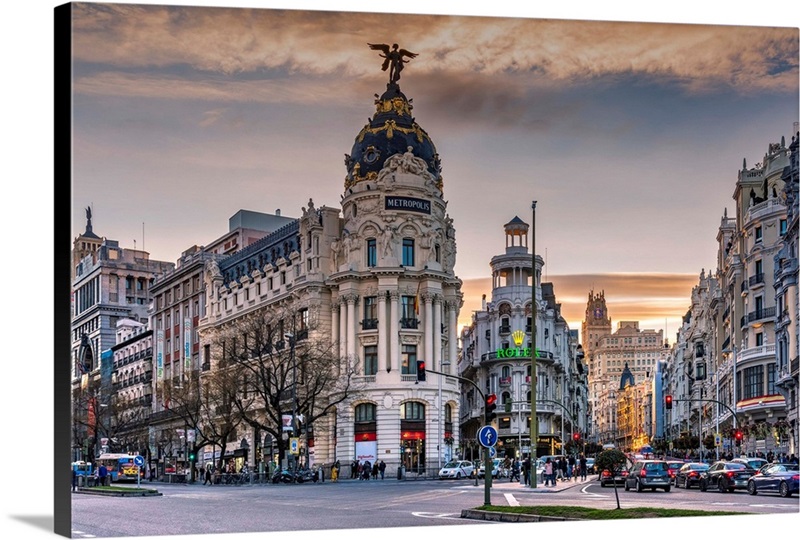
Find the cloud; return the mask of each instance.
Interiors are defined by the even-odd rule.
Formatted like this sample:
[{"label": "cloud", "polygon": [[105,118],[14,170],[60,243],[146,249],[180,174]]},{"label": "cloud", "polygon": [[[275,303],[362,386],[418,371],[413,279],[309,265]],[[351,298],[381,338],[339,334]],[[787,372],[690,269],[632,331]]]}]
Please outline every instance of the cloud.
[{"label": "cloud", "polygon": [[[79,62],[128,69],[183,68],[207,73],[238,74],[308,75],[321,77],[384,78],[378,67],[381,60],[366,44],[382,41],[375,36],[384,36],[421,55],[412,62],[416,75],[449,76],[453,73],[474,73],[493,84],[492,79],[508,80],[519,74],[531,84],[548,81],[566,85],[582,85],[599,81],[666,79],[690,92],[711,92],[726,87],[743,93],[766,90],[785,92],[796,89],[798,73],[796,29],[757,27],[634,23],[532,19],[326,12],[106,4],[76,4],[73,53]],[[461,88],[474,94],[479,89]]]},{"label": "cloud", "polygon": [[[580,330],[580,323],[584,318],[590,291],[597,293],[603,292],[613,327],[621,321],[640,321],[640,327],[661,329],[666,318],[673,328],[690,307],[692,288],[698,284],[699,276],[694,274],[615,273],[611,274],[585,274],[550,276],[547,281],[552,282],[557,303],[561,304],[562,316],[568,321],[570,328]],[[472,313],[481,309],[481,296],[486,293],[487,301],[491,301],[491,278],[477,278],[463,280],[462,290],[464,301],[459,318],[459,325],[470,325]]]}]

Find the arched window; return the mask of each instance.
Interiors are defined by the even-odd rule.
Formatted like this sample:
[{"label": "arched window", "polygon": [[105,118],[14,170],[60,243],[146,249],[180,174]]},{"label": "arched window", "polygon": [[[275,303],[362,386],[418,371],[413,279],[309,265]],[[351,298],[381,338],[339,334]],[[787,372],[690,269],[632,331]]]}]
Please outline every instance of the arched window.
[{"label": "arched window", "polygon": [[511,370],[510,366],[503,366],[502,369],[502,375],[500,375],[504,378],[509,378],[511,375]]},{"label": "arched window", "polygon": [[367,267],[373,267],[377,265],[377,244],[375,238],[368,238],[366,241],[366,263]]},{"label": "arched window", "polygon": [[376,418],[376,407],[374,404],[367,403],[356,406],[355,411],[355,422],[374,422]]},{"label": "arched window", "polygon": [[444,410],[444,421],[447,422],[452,422],[452,407],[450,404],[446,404]]},{"label": "arched window", "polygon": [[425,407],[423,403],[417,402],[408,402],[403,405],[402,411],[403,414],[402,419],[404,420],[425,420]]}]

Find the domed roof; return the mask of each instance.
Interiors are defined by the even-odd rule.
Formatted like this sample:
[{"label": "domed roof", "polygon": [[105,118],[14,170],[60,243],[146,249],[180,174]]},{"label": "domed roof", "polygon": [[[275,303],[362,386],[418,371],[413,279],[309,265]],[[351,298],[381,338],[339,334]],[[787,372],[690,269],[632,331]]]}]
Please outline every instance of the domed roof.
[{"label": "domed roof", "polygon": [[346,156],[347,175],[345,181],[345,189],[360,181],[377,179],[378,172],[383,168],[386,160],[393,155],[406,153],[410,147],[413,154],[426,162],[428,170],[436,180],[438,187],[442,188],[440,160],[433,143],[429,136],[415,121],[411,114],[412,104],[401,91],[398,84],[389,82],[385,93],[379,97],[375,94],[376,113],[364,127],[356,138],[350,154]]}]

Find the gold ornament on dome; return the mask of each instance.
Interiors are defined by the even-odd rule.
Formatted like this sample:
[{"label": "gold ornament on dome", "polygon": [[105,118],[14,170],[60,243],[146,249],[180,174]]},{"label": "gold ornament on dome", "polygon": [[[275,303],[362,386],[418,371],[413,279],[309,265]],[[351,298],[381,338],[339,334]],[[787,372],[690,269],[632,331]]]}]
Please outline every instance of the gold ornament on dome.
[{"label": "gold ornament on dome", "polygon": [[387,100],[376,100],[376,111],[378,114],[383,113],[388,113],[393,111],[400,116],[410,116],[412,107],[407,101],[399,97],[395,97]]}]

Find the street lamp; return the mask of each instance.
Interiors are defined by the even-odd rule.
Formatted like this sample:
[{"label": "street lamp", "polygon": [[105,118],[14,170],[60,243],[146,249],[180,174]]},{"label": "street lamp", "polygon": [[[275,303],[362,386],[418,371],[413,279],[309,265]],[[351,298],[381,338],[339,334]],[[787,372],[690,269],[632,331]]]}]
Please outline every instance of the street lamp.
[{"label": "street lamp", "polygon": [[531,359],[531,380],[530,384],[531,394],[531,418],[530,422],[531,450],[529,474],[531,479],[529,484],[531,488],[537,488],[536,464],[537,458],[538,424],[536,403],[537,399],[537,377],[536,368],[537,346],[536,322],[537,314],[536,291],[536,261],[535,238],[535,213],[537,201],[532,201],[531,205],[532,213],[531,238],[532,262],[532,273],[531,280],[532,284],[531,321],[531,338],[532,342]]},{"label": "street lamp", "polygon": [[[442,464],[442,448],[444,429],[444,406],[442,400],[442,382],[443,376],[438,376],[438,391],[439,413],[438,429],[439,433],[437,446],[439,467],[441,470]],[[442,362],[441,365],[442,371],[450,371],[444,368],[449,368],[450,362]]]}]

